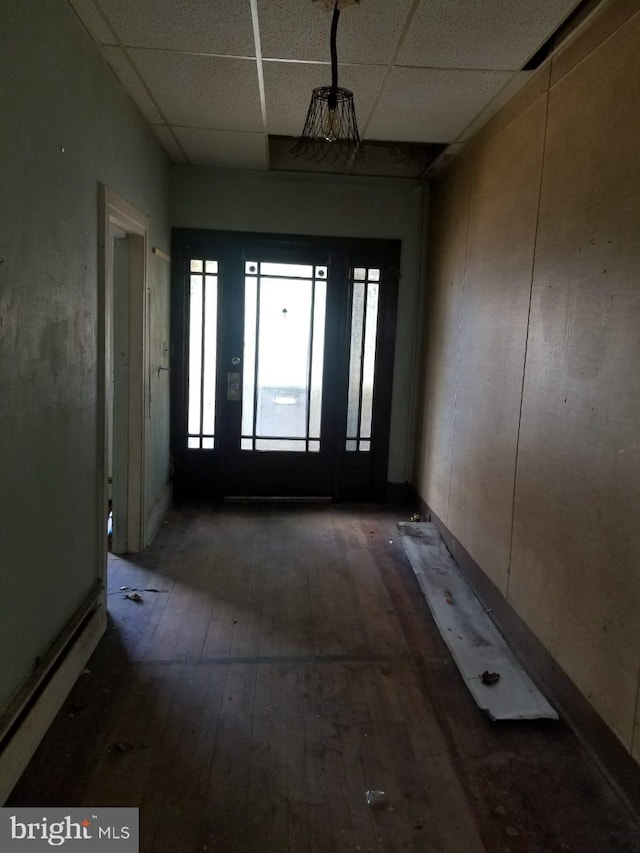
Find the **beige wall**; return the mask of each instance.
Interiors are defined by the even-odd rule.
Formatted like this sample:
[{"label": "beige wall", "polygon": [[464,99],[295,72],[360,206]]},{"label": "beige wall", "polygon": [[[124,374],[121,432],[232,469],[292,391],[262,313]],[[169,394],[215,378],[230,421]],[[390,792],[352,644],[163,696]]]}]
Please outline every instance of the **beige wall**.
[{"label": "beige wall", "polygon": [[640,236],[640,4],[626,0],[612,0],[587,26],[487,127],[435,187],[431,218],[427,335],[424,360],[423,413],[415,484],[420,494],[475,559],[629,750],[640,759],[638,692],[640,684]]}]

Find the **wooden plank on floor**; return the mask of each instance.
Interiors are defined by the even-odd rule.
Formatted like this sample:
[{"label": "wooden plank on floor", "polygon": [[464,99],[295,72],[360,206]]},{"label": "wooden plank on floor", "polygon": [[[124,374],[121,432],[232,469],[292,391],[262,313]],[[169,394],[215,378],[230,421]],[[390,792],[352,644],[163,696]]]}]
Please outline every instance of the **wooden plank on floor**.
[{"label": "wooden plank on floor", "polygon": [[[493,720],[506,720],[543,718],[558,719],[558,715],[521,667],[498,630],[471,589],[446,548],[435,524],[402,522],[398,526],[404,547],[436,623],[460,671],[464,681],[478,705]],[[483,683],[482,676],[484,672],[500,677],[496,683]]]}]

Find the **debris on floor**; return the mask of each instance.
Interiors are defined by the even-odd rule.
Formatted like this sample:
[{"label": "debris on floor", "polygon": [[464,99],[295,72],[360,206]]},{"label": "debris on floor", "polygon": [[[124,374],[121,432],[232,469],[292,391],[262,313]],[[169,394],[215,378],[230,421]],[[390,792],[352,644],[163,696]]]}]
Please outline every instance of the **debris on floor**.
[{"label": "debris on floor", "polygon": [[[128,590],[131,592],[169,592],[169,589],[159,589],[154,586],[145,586],[141,587],[133,586],[120,586],[120,592],[125,592]],[[111,595],[111,593],[108,594]]]},{"label": "debris on floor", "polygon": [[415,513],[410,516],[410,522],[419,522],[422,520],[420,515],[417,513]]},{"label": "debris on floor", "polygon": [[488,685],[492,685],[498,682],[500,678],[500,674],[496,672],[490,672],[486,669],[481,675],[481,680],[483,684]]},{"label": "debris on floor", "polygon": [[373,808],[380,808],[387,805],[388,802],[386,792],[379,790],[366,790],[365,796],[367,804]]},{"label": "debris on floor", "polygon": [[139,593],[134,590],[133,592],[127,593],[123,598],[142,604],[143,600]]},{"label": "debris on floor", "polygon": [[109,748],[109,752],[113,754],[122,754],[130,751],[134,748],[134,744],[127,739],[122,739],[111,744]]}]

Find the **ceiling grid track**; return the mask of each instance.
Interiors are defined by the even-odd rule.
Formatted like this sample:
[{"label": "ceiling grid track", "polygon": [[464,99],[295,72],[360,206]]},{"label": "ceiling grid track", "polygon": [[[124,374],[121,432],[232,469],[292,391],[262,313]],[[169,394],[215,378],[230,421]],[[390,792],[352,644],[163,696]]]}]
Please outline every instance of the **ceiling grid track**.
[{"label": "ceiling grid track", "polygon": [[264,137],[266,164],[266,168],[270,169],[270,160],[269,139],[267,123],[266,100],[260,31],[259,18],[257,4],[257,0],[250,0],[252,22],[255,47],[255,55],[258,80],[259,94],[264,131]]},{"label": "ceiling grid track", "polygon": [[109,30],[112,34],[115,40],[113,45],[120,48],[147,96],[163,120],[164,124],[172,138],[178,151],[182,154],[186,163],[191,165],[191,161],[179,140],[173,130],[164,112],[139,72],[138,69],[130,55],[128,47],[123,44],[118,34],[114,29],[99,0],[93,0],[94,5]]},{"label": "ceiling grid track", "polygon": [[406,35],[409,31],[412,22],[421,0],[413,0],[392,56],[390,62],[386,64],[384,75],[378,89],[372,106],[362,126],[361,137],[365,139],[368,128],[378,106],[383,94],[390,75],[402,47]]}]

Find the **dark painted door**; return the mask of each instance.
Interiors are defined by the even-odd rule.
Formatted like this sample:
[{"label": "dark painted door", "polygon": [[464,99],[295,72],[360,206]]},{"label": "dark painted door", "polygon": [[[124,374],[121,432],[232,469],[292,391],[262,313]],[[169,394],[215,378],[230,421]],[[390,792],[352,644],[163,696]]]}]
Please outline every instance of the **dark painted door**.
[{"label": "dark painted door", "polygon": [[216,497],[383,497],[386,475],[397,283],[398,244],[370,242],[176,231],[174,241],[174,401],[173,442],[177,494]]}]

